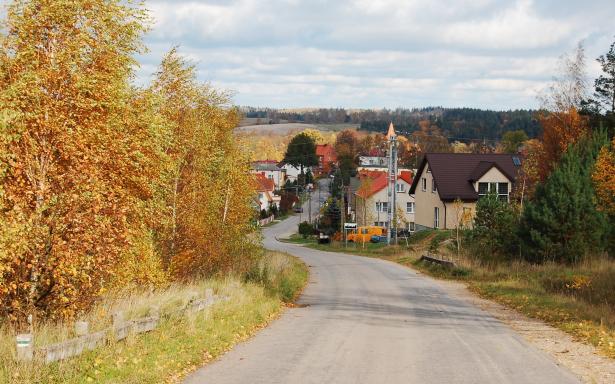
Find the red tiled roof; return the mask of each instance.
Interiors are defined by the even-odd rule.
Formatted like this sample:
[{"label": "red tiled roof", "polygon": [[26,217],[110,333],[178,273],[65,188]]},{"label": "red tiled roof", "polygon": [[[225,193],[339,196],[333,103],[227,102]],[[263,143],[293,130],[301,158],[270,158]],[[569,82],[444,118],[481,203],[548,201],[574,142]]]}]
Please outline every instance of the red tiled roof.
[{"label": "red tiled roof", "polygon": [[[362,182],[356,193],[358,195],[363,198],[367,198],[387,187],[388,181],[387,172],[383,171],[377,171],[363,170],[365,171],[360,171],[359,176]],[[398,176],[398,180],[402,180],[411,185],[412,183],[412,171],[401,171]],[[367,178],[371,181],[366,182]]]},{"label": "red tiled roof", "polygon": [[410,171],[401,171],[399,177],[399,179],[401,179],[408,183],[408,184],[412,185],[413,179],[412,172]]},{"label": "red tiled roof", "polygon": [[267,178],[262,174],[256,174],[257,190],[259,192],[267,192],[272,191],[276,188],[275,187],[274,181]]},{"label": "red tiled roof", "polygon": [[328,144],[319,144],[317,145],[316,146],[316,152],[317,156],[333,156],[334,152],[334,147]]}]

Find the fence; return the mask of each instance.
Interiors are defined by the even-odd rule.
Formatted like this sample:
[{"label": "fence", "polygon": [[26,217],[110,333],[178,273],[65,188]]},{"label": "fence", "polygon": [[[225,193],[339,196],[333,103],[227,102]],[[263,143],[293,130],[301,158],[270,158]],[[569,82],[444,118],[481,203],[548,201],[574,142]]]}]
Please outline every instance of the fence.
[{"label": "fence", "polygon": [[192,299],[185,306],[161,315],[157,307],[152,307],[148,316],[136,319],[124,320],[124,312],[117,312],[112,315],[113,325],[105,329],[92,333],[88,333],[88,323],[81,321],[75,322],[75,332],[77,337],[58,343],[37,348],[33,348],[33,334],[21,334],[16,336],[17,359],[21,361],[30,361],[34,359],[49,363],[80,355],[84,352],[95,349],[104,344],[125,339],[130,335],[149,332],[157,328],[162,318],[167,319],[175,315],[186,313],[195,313],[205,310],[217,302],[230,300],[228,296],[215,296],[212,289],[206,289],[204,299]]},{"label": "fence", "polygon": [[274,221],[274,215],[272,215],[269,217],[264,219],[258,220],[258,226],[264,226]]}]

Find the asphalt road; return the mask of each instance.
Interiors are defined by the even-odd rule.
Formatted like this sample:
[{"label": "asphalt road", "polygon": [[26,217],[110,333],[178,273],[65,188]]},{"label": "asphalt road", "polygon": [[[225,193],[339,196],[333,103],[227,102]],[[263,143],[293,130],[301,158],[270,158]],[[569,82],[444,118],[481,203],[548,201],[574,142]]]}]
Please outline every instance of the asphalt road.
[{"label": "asphalt road", "polygon": [[199,370],[186,379],[185,383],[437,383],[551,383],[556,384],[579,383],[578,379],[566,370],[556,365],[552,359],[527,343],[511,329],[480,309],[448,292],[445,285],[399,265],[375,259],[313,250],[299,246],[279,242],[275,239],[296,232],[298,217],[292,218],[264,230],[266,248],[284,251],[302,258],[310,267],[310,281],[299,301],[306,307],[289,309],[277,320],[250,340],[237,346],[219,360]]}]

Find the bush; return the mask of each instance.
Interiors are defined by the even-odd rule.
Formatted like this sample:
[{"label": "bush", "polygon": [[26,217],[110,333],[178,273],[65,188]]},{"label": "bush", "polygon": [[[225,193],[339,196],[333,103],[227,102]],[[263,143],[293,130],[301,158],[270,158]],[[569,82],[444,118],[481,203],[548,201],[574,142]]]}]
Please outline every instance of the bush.
[{"label": "bush", "polygon": [[299,234],[305,239],[310,236],[314,235],[314,229],[313,225],[305,221],[299,224]]},{"label": "bush", "polygon": [[495,193],[491,193],[484,197],[480,198],[476,206],[476,214],[473,229],[467,233],[467,241],[474,254],[485,260],[491,260],[495,258],[508,258],[518,253],[518,239],[516,235],[517,230],[516,219],[517,215],[513,206],[506,202],[501,201]]}]

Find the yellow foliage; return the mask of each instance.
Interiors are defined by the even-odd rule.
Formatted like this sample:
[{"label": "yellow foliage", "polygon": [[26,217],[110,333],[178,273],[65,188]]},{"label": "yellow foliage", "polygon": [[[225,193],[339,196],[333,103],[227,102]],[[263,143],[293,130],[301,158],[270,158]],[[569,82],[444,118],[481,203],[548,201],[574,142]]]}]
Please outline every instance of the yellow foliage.
[{"label": "yellow foliage", "polygon": [[602,148],[596,162],[594,171],[592,177],[596,186],[595,190],[598,197],[600,207],[605,211],[612,215],[615,215],[615,140],[614,138],[611,144],[611,148],[605,147]]}]

